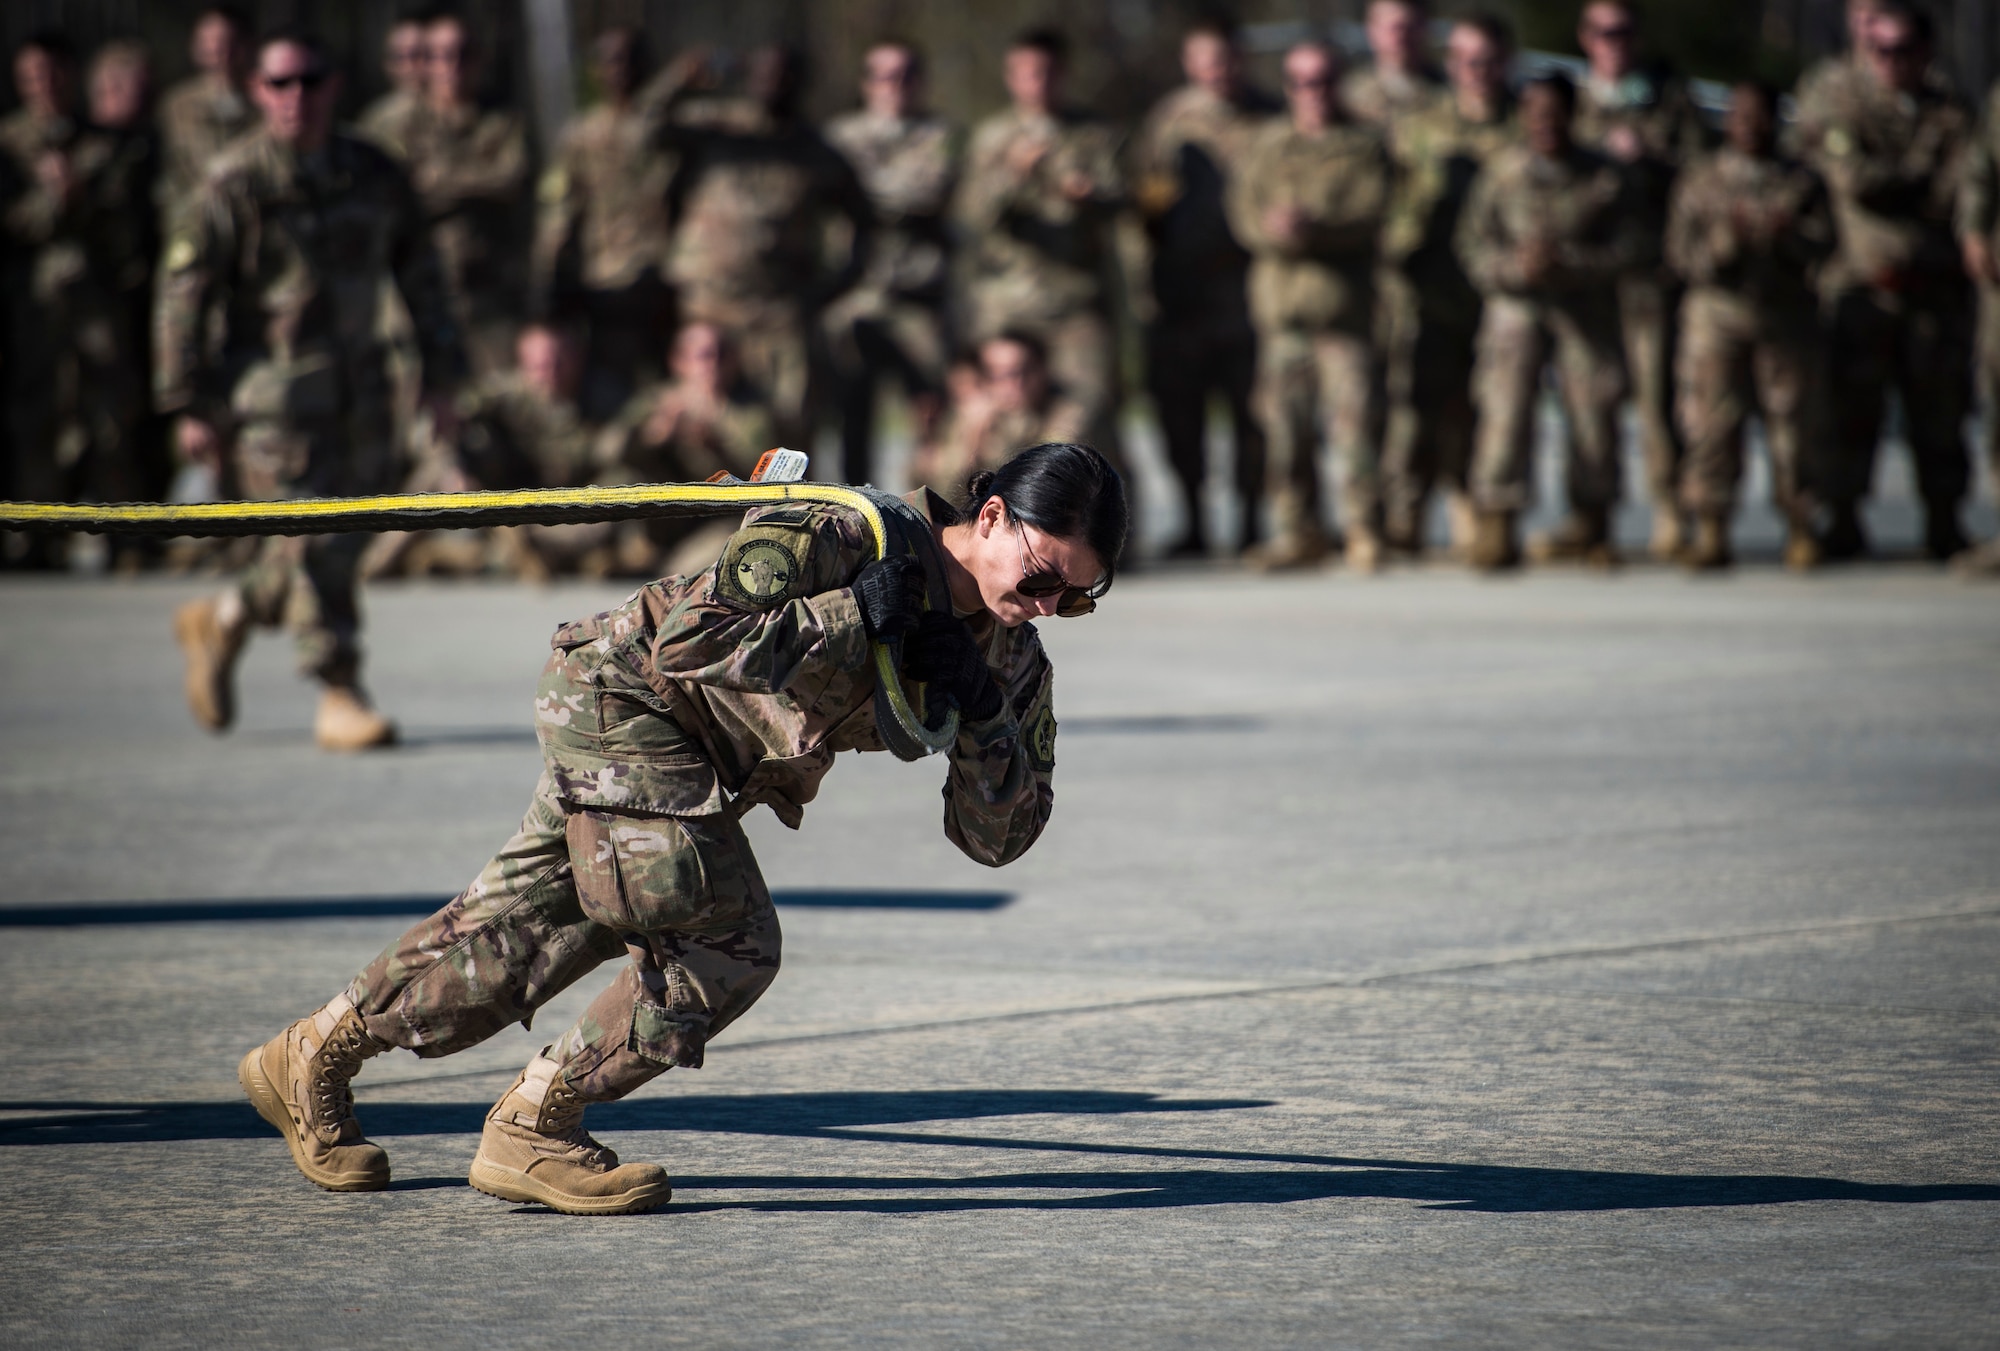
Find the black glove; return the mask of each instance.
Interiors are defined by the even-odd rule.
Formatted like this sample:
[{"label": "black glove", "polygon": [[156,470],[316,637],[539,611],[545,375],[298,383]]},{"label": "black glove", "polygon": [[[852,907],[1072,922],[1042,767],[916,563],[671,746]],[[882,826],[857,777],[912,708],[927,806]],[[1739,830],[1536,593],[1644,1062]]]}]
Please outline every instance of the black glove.
[{"label": "black glove", "polygon": [[851,584],[868,638],[877,641],[890,641],[905,635],[923,612],[925,585],[922,565],[914,556],[903,555],[877,560],[863,568]]},{"label": "black glove", "polygon": [[951,696],[964,716],[974,721],[985,721],[1001,711],[1002,694],[966,624],[953,616],[934,611],[925,613],[904,642],[904,670],[909,676]]}]

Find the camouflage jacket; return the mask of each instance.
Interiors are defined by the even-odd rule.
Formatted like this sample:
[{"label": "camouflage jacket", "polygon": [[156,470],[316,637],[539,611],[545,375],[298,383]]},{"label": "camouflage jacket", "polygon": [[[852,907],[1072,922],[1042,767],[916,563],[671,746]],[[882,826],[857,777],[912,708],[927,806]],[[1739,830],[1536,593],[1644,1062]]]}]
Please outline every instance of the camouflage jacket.
[{"label": "camouflage jacket", "polygon": [[[1011,108],[989,117],[974,130],[954,212],[970,253],[969,285],[976,329],[985,334],[1013,324],[1056,320],[1083,310],[1107,307],[1106,280],[1114,259],[1113,222],[1126,201],[1115,136],[1108,127],[1077,114],[1030,118]],[[1010,152],[1021,145],[1040,145],[1047,149],[1025,174],[1009,163]],[[1073,201],[1059,186],[1074,173],[1089,184],[1088,196]]]},{"label": "camouflage jacket", "polygon": [[1519,138],[1518,117],[1510,100],[1493,120],[1478,123],[1463,116],[1454,100],[1447,98],[1398,122],[1389,144],[1398,172],[1383,243],[1384,255],[1414,284],[1423,313],[1466,329],[1477,322],[1480,297],[1454,251],[1454,238],[1472,186],[1481,168],[1498,150]]},{"label": "camouflage jacket", "polygon": [[1165,96],[1152,110],[1132,146],[1131,167],[1134,196],[1146,226],[1151,255],[1150,280],[1154,298],[1168,316],[1208,317],[1218,313],[1241,315],[1245,309],[1249,255],[1229,225],[1227,206],[1229,185],[1247,157],[1250,144],[1265,120],[1278,112],[1281,105],[1260,91],[1245,88],[1233,102],[1190,84]]},{"label": "camouflage jacket", "polygon": [[488,376],[460,391],[454,401],[459,426],[454,451],[458,465],[482,487],[564,487],[585,485],[592,480],[594,427],[583,418],[573,400],[549,398],[513,371]]},{"label": "camouflage jacket", "polygon": [[[1316,135],[1301,134],[1288,120],[1274,120],[1258,131],[1228,199],[1234,231],[1255,257],[1250,276],[1250,311],[1260,330],[1337,328],[1366,334],[1371,327],[1380,233],[1389,198],[1391,167],[1384,139],[1376,129],[1352,122],[1338,122]],[[1305,216],[1303,235],[1294,241],[1275,238],[1265,228],[1268,211],[1293,207]]]},{"label": "camouflage jacket", "polygon": [[514,310],[524,279],[519,275],[518,260],[524,248],[529,164],[525,129],[519,116],[506,110],[470,108],[443,112],[428,107],[410,123],[404,158],[452,297],[462,305],[470,298],[477,307],[506,313]]},{"label": "camouflage jacket", "polygon": [[1753,159],[1727,147],[1688,166],[1676,184],[1664,247],[1668,264],[1691,285],[1728,294],[1758,308],[1780,314],[1803,315],[1815,312],[1815,269],[1832,253],[1836,242],[1831,209],[1823,182],[1810,169],[1786,159]]},{"label": "camouflage jacket", "polygon": [[415,93],[398,89],[393,89],[371,102],[354,123],[355,132],[373,142],[376,146],[400,160],[408,159],[413,127],[424,112],[424,101]]},{"label": "camouflage jacket", "polygon": [[656,120],[644,107],[623,108],[600,104],[569,125],[537,186],[538,220],[531,262],[530,301],[535,313],[550,313],[561,274],[572,252],[577,281],[590,290],[616,290],[636,282],[646,271],[663,269],[671,235],[667,200],[678,157],[658,144]]},{"label": "camouflage jacket", "polygon": [[1987,239],[1996,247],[2000,247],[2000,80],[1996,82],[1987,99],[1986,115],[1978,143],[1968,155],[1957,209],[1957,231],[1961,237],[1978,235]]},{"label": "camouflage jacket", "polygon": [[[355,401],[390,397],[392,344],[404,323],[413,321],[423,360],[423,382],[433,390],[451,389],[463,376],[463,356],[436,257],[424,233],[420,209],[401,171],[383,152],[362,140],[337,132],[319,155],[303,158],[262,131],[232,147],[214,167],[198,204],[166,245],[155,315],[155,395],[162,411],[190,411],[215,421],[315,422],[338,417]],[[392,287],[407,307],[408,320],[392,301]]]},{"label": "camouflage jacket", "polygon": [[593,456],[601,482],[702,482],[722,471],[747,479],[761,455],[775,443],[769,411],[745,391],[731,391],[721,406],[699,410],[686,408],[675,423],[672,435],[663,442],[648,443],[646,428],[661,400],[674,392],[673,383],[659,383],[641,389],[597,436]]},{"label": "camouflage jacket", "polygon": [[[749,100],[709,100],[690,107],[661,131],[682,152],[683,165],[671,199],[676,224],[666,267],[689,312],[725,321],[745,310],[816,310],[858,282],[872,247],[873,211],[852,166],[808,124],[777,124]],[[849,249],[842,266],[830,271],[825,262],[829,226],[844,221]]]},{"label": "camouflage jacket", "polygon": [[1893,290],[1912,285],[1949,286],[1963,278],[1956,234],[1959,191],[1975,136],[1973,113],[1935,71],[1914,96],[1884,89],[1866,75],[1834,81],[1815,101],[1810,122],[1802,112],[1797,131],[1804,157],[1826,180],[1839,229],[1840,249],[1824,280],[1828,287],[1874,286]]},{"label": "camouflage jacket", "polygon": [[1680,167],[1707,150],[1707,133],[1682,81],[1666,72],[1638,70],[1610,85],[1587,76],[1577,85],[1578,102],[1572,133],[1578,144],[1609,153],[1607,142],[1615,128],[1630,128],[1642,150],[1641,158],[1627,166],[1638,204],[1652,229],[1663,230],[1674,178]]},{"label": "camouflage jacket", "polygon": [[1025,448],[1046,442],[1075,442],[1087,435],[1088,410],[1056,386],[1051,388],[1039,407],[995,411],[987,417],[967,417],[964,410],[957,410],[945,435],[930,477],[931,486],[950,496],[961,492],[969,475],[979,469],[996,469]]},{"label": "camouflage jacket", "polygon": [[1346,72],[1339,82],[1339,102],[1350,118],[1389,133],[1404,117],[1427,110],[1448,96],[1442,75],[1433,70],[1420,70],[1406,76],[1389,76],[1372,64]]},{"label": "camouflage jacket", "polygon": [[[712,571],[650,582],[618,608],[558,628],[536,699],[537,729],[556,792],[565,801],[593,808],[681,815],[742,814],[762,802],[794,829],[840,750],[883,750],[874,714],[875,677],[852,581],[875,553],[866,522],[846,508],[798,503],[751,511]],[[1051,668],[1032,623],[1007,629],[983,612],[966,619],[1004,696],[1000,712],[981,722],[963,722],[947,757],[944,832],[969,858],[996,867],[1022,855],[1038,837],[1051,812],[1055,733]],[[920,489],[908,499],[940,526],[955,518],[944,501]]]},{"label": "camouflage jacket", "polygon": [[163,151],[162,170],[156,194],[164,223],[169,229],[177,213],[191,206],[209,169],[226,147],[258,126],[257,114],[243,91],[213,85],[206,77],[199,76],[177,83],[162,98],[157,116]]},{"label": "camouflage jacket", "polygon": [[825,126],[825,139],[855,168],[878,223],[863,277],[850,300],[857,312],[878,313],[893,299],[934,305],[943,301],[948,269],[947,211],[958,173],[951,127],[940,118],[882,119],[858,110],[834,119]]},{"label": "camouflage jacket", "polygon": [[[42,123],[22,109],[0,119],[0,171],[4,172],[4,202],[0,202],[0,236],[8,247],[0,253],[9,264],[8,302],[46,303],[84,287],[109,289],[113,281],[106,273],[108,238],[118,224],[100,193],[102,181],[118,152],[115,138],[66,118]],[[64,196],[51,192],[43,183],[36,165],[49,153],[65,158],[73,188]]]},{"label": "camouflage jacket", "polygon": [[[1457,251],[1467,273],[1483,294],[1542,299],[1604,287],[1619,274],[1657,258],[1657,240],[1639,209],[1628,176],[1614,160],[1578,146],[1559,159],[1542,157],[1521,143],[1498,150],[1475,180],[1458,228]],[[1553,266],[1531,287],[1518,269],[1520,249],[1537,240],[1552,250]]]}]

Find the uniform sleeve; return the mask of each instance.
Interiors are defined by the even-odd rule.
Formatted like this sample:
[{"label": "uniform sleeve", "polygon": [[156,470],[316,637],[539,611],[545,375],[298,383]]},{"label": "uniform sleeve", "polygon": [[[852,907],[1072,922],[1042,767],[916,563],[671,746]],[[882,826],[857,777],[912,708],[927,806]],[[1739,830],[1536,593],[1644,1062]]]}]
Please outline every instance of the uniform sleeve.
[{"label": "uniform sleeve", "polygon": [[1042,833],[1052,811],[1055,725],[1052,704],[1052,670],[1037,640],[1030,639],[1028,657],[1014,674],[994,672],[1003,682],[1002,711],[979,723],[962,722],[949,756],[950,765],[944,791],[944,833],[968,858],[990,867],[1000,867],[1023,855]]},{"label": "uniform sleeve", "polygon": [[227,350],[228,333],[208,334],[210,313],[226,325],[229,312],[225,294],[232,283],[238,226],[235,200],[225,183],[212,181],[204,185],[170,237],[163,254],[156,284],[154,323],[154,391],[156,408],[165,413],[185,412],[214,421],[227,398],[204,355],[213,337],[213,350]]},{"label": "uniform sleeve", "polygon": [[657,627],[653,664],[661,678],[747,693],[804,695],[824,684],[835,671],[860,671],[868,657],[869,643],[849,580],[874,554],[873,540],[859,516],[845,511],[816,509],[806,513],[770,512],[751,516],[730,540],[705,584],[688,587]]},{"label": "uniform sleeve", "polygon": [[1507,236],[1496,203],[1496,176],[1491,166],[1482,169],[1474,181],[1456,233],[1455,248],[1467,274],[1481,292],[1488,294],[1500,293],[1514,288],[1519,280],[1514,268],[1512,242]]},{"label": "uniform sleeve", "polygon": [[1267,153],[1259,143],[1253,143],[1241,172],[1235,175],[1227,190],[1225,206],[1231,230],[1247,250],[1253,253],[1270,254],[1281,252],[1281,248],[1263,229],[1263,216],[1269,204],[1266,186],[1269,175],[1265,167]]},{"label": "uniform sleeve", "polygon": [[1373,253],[1378,249],[1389,198],[1392,170],[1385,143],[1376,137],[1368,154],[1355,157],[1355,171],[1337,198],[1337,209],[1313,220],[1307,229],[1307,250],[1315,256],[1337,258]]},{"label": "uniform sleeve", "polygon": [[391,169],[395,181],[392,191],[400,199],[397,208],[397,234],[392,243],[392,260],[398,286],[410,315],[422,352],[422,381],[427,392],[451,391],[465,378],[466,366],[460,334],[449,303],[444,268],[423,224],[416,196],[400,170]]},{"label": "uniform sleeve", "polygon": [[1025,200],[1032,175],[1017,176],[1005,160],[1011,140],[1003,128],[985,127],[976,134],[971,145],[967,170],[959,190],[954,213],[962,229],[975,238],[993,232],[1009,212]]},{"label": "uniform sleeve", "polygon": [[1824,181],[1810,171],[1800,170],[1811,181],[1801,200],[1797,215],[1790,229],[1782,233],[1778,246],[1807,267],[1817,265],[1833,255],[1838,245],[1837,227]]},{"label": "uniform sleeve", "polygon": [[466,153],[445,157],[442,162],[428,167],[426,184],[422,192],[424,205],[433,217],[445,214],[462,202],[477,201],[516,202],[519,198],[530,168],[524,129],[518,118],[503,115],[481,129],[474,146]]},{"label": "uniform sleeve", "polygon": [[827,199],[834,213],[847,221],[850,228],[846,253],[839,270],[827,279],[815,300],[817,308],[846,292],[861,280],[873,249],[872,242],[876,225],[875,213],[859,177],[847,159],[830,145],[821,141],[818,151]]},{"label": "uniform sleeve", "polygon": [[1560,279],[1572,286],[1587,285],[1616,276],[1620,273],[1658,260],[1660,244],[1656,226],[1651,226],[1639,181],[1630,173],[1621,173],[1618,192],[1607,212],[1609,223],[1597,237],[1568,242],[1559,250]]},{"label": "uniform sleeve", "polygon": [[[1713,214],[1714,194],[1703,191],[1707,184],[1705,176],[1696,170],[1681,175],[1672,194],[1664,243],[1666,261],[1676,274],[1688,281],[1699,284],[1713,281],[1717,275],[1724,236],[1717,233],[1728,228]],[[1726,236],[1732,243],[1729,251],[1733,253],[1733,233]]]},{"label": "uniform sleeve", "polygon": [[1959,237],[1977,236],[1990,238],[2000,224],[2000,84],[1996,84],[1989,98],[1983,137],[1968,152],[1958,195],[1955,225]]}]

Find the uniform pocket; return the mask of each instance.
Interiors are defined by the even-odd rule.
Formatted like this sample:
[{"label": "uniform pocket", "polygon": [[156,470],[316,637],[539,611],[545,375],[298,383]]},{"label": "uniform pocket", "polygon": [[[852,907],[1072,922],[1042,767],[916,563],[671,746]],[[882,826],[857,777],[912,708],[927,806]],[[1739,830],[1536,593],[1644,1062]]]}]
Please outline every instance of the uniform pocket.
[{"label": "uniform pocket", "polygon": [[746,907],[733,886],[718,894],[696,839],[685,822],[675,817],[630,815],[592,810],[570,812],[565,824],[580,906],[591,919],[621,932],[704,931],[740,924]]}]

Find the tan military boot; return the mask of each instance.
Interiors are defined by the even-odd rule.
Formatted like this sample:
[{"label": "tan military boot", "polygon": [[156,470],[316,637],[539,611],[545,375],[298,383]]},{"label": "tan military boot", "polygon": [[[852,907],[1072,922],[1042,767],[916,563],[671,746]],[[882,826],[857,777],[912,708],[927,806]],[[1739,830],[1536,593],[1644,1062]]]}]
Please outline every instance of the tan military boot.
[{"label": "tan military boot", "polygon": [[1608,519],[1603,515],[1573,511],[1553,530],[1530,539],[1527,552],[1530,560],[1539,563],[1579,562],[1598,567],[1611,567],[1620,559],[1610,539]]},{"label": "tan military boot", "polygon": [[235,709],[233,674],[249,629],[240,599],[232,596],[189,601],[174,613],[174,632],[186,658],[184,685],[188,706],[197,723],[211,732],[223,732],[233,723]]},{"label": "tan military boot", "polygon": [[1513,512],[1479,512],[1474,519],[1474,527],[1467,552],[1467,561],[1473,569],[1485,572],[1497,572],[1518,567],[1522,559],[1516,536]]},{"label": "tan military boot", "polygon": [[1328,555],[1330,547],[1323,534],[1315,531],[1303,533],[1284,533],[1246,552],[1243,557],[1247,565],[1258,571],[1269,572],[1299,570],[1317,567]]},{"label": "tan military boot", "polygon": [[1670,562],[1679,561],[1683,552],[1690,546],[1684,518],[1679,511],[1670,507],[1655,507],[1648,553],[1656,562]]},{"label": "tan military boot", "polygon": [[315,715],[314,734],[320,748],[332,751],[353,751],[395,744],[396,735],[395,725],[372,707],[358,687],[350,685],[328,685],[323,692]]},{"label": "tan military boot", "polygon": [[307,1179],[329,1191],[370,1191],[386,1189],[391,1178],[386,1152],[363,1137],[354,1115],[350,1082],[364,1060],[390,1047],[368,1034],[344,993],[313,1015],[298,1021],[269,1042],[247,1054],[239,1064],[238,1079],[257,1112],[283,1135],[297,1166]]},{"label": "tan military boot", "polygon": [[1696,520],[1693,536],[1682,551],[1680,560],[1692,571],[1715,571],[1729,568],[1733,562],[1727,518],[1717,515],[1701,515]]},{"label": "tan military boot", "polygon": [[1470,559],[1474,540],[1477,533],[1479,516],[1470,497],[1463,492],[1453,492],[1446,496],[1446,511],[1451,543],[1451,554],[1455,560],[1463,562]]},{"label": "tan military boot", "polygon": [[1383,562],[1383,541],[1372,530],[1365,528],[1356,528],[1348,534],[1343,555],[1345,566],[1356,574],[1369,575],[1379,572]]},{"label": "tan military boot", "polygon": [[582,1127],[584,1106],[554,1060],[538,1054],[489,1113],[468,1180],[478,1190],[507,1201],[541,1204],[563,1213],[583,1215],[623,1214],[652,1210],[672,1199],[671,1182],[665,1170],[651,1163],[619,1164],[615,1153],[592,1138]]}]

